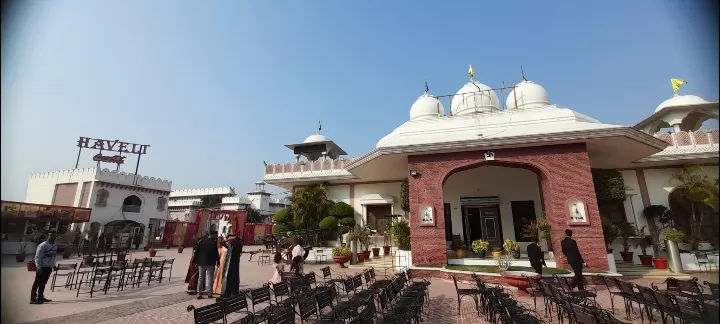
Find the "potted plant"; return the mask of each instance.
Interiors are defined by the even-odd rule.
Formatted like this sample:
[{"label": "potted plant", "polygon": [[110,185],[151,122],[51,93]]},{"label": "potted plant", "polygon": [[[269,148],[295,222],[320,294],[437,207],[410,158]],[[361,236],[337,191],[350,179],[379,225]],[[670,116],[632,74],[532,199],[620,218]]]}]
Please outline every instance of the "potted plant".
[{"label": "potted plant", "polygon": [[523,234],[525,237],[532,238],[536,237],[546,242],[548,247],[551,247],[551,226],[544,215],[543,218],[531,222],[523,227]]},{"label": "potted plant", "polygon": [[609,254],[613,253],[613,249],[609,247],[619,235],[619,229],[616,224],[615,224],[605,217],[601,217],[601,222],[606,248],[607,253]]},{"label": "potted plant", "polygon": [[383,248],[383,255],[386,256],[390,254],[391,248],[389,237],[390,227],[391,229],[391,224],[388,222],[383,233],[384,244],[382,248]]},{"label": "potted plant", "polygon": [[185,233],[176,231],[173,235],[175,243],[176,242],[180,242],[177,248],[177,252],[180,253],[182,253],[184,249],[184,243]]},{"label": "potted plant", "polygon": [[628,263],[632,263],[633,259],[633,252],[629,250],[630,248],[630,238],[635,237],[637,234],[635,226],[630,222],[624,221],[617,224],[619,232],[619,235],[622,240],[623,250],[620,254],[624,262]]},{"label": "potted plant", "polygon": [[64,250],[62,253],[62,257],[63,259],[67,259],[71,257],[72,253],[72,248],[76,238],[80,233],[78,227],[76,226],[75,230],[68,230],[63,236],[63,240]]},{"label": "potted plant", "polygon": [[[647,248],[652,245],[650,236],[643,235],[641,239],[639,240],[637,246],[642,250],[642,255],[638,256],[643,266],[652,266],[653,255],[647,255]],[[639,231],[640,233],[644,233],[645,225]]]},{"label": "potted plant", "polygon": [[83,235],[89,243],[90,248],[89,250],[90,254],[83,256],[83,264],[90,266],[94,263],[95,257],[92,251],[97,247],[99,234],[99,230],[94,228],[92,226],[88,226]]},{"label": "potted plant", "polygon": [[452,243],[450,248],[456,252],[456,258],[457,258],[461,259],[465,257],[465,253],[466,245],[463,241],[458,238],[455,238]]},{"label": "potted plant", "polygon": [[343,247],[337,247],[332,249],[333,257],[333,261],[338,264],[339,264],[341,268],[346,268],[345,264],[349,261],[352,254],[351,250],[349,248]]},{"label": "potted plant", "polygon": [[[648,222],[653,222],[657,219],[660,224],[664,227],[671,225],[672,213],[666,206],[660,205],[650,205],[643,210],[643,214],[645,215]],[[651,243],[654,247],[653,252],[653,261],[652,261],[656,268],[661,269],[667,269],[667,258],[661,258],[659,253],[660,239],[660,230],[655,226],[649,226],[648,228],[650,232]],[[658,268],[658,265],[663,266],[663,268]]]},{"label": "potted plant", "polygon": [[364,259],[370,259],[370,253],[369,249],[371,230],[366,226],[363,226],[359,227],[359,242],[362,248],[362,252],[364,255]]},{"label": "potted plant", "polygon": [[480,258],[485,258],[486,256],[486,251],[487,251],[489,247],[489,243],[488,241],[480,240],[474,240],[471,245],[471,248],[474,253]]},{"label": "potted plant", "polygon": [[505,240],[502,247],[516,259],[520,258],[520,244],[515,241],[511,239],[505,239]]},{"label": "potted plant", "polygon": [[493,250],[492,254],[493,258],[497,259],[501,257],[502,255],[502,248],[498,247],[494,247]]}]

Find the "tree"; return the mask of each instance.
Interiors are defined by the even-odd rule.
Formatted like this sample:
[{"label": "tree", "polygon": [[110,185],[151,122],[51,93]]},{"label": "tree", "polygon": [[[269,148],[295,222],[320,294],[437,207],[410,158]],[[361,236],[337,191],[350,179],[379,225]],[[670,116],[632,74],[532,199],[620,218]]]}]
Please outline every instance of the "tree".
[{"label": "tree", "polygon": [[405,212],[406,216],[410,209],[409,196],[409,185],[408,180],[402,181],[400,195],[401,205],[401,209]]},{"label": "tree", "polygon": [[318,227],[319,221],[326,216],[329,209],[334,203],[327,199],[327,184],[317,184],[301,189],[294,191],[290,198],[294,224],[296,228],[314,229]]},{"label": "tree", "polygon": [[[707,176],[699,166],[690,165],[682,168],[678,173],[674,174],[672,178],[681,184],[676,188],[682,190],[683,195],[690,201],[691,213],[690,236],[695,240],[701,239],[701,228],[704,215],[704,210],[703,205],[707,205],[713,207],[708,201],[714,199],[716,204],[717,196],[713,197],[713,190],[714,186],[708,180]],[[696,211],[696,207],[699,207],[699,216]],[[695,206],[699,204],[702,206]]]},{"label": "tree", "polygon": [[222,202],[222,196],[220,195],[206,195],[201,198],[200,202],[193,203],[196,208],[212,209],[216,209],[219,208]]},{"label": "tree", "polygon": [[278,235],[286,235],[288,232],[293,230],[292,221],[293,223],[293,216],[291,211],[289,208],[285,208],[278,211],[273,217],[273,234]]},{"label": "tree", "polygon": [[250,223],[259,223],[263,222],[263,218],[264,218],[259,211],[250,205],[248,205],[245,209],[247,212],[247,222]]}]

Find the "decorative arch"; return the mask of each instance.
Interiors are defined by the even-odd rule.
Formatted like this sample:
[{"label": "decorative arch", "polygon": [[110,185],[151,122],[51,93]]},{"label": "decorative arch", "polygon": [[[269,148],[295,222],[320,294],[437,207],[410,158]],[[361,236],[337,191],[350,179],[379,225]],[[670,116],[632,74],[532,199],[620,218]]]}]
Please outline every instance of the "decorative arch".
[{"label": "decorative arch", "polygon": [[[560,250],[560,242],[564,237],[564,229],[578,225],[583,225],[582,230],[576,232],[575,238],[585,259],[589,261],[591,267],[597,269],[608,269],[607,256],[588,153],[584,143],[528,147],[417,155],[408,156],[408,169],[413,176],[409,177],[411,245],[413,253],[423,257],[413,258],[414,265],[441,265],[446,264],[445,220],[441,217],[435,217],[436,223],[432,226],[421,225],[420,213],[423,206],[433,207],[437,215],[444,215],[444,184],[451,174],[485,165],[491,165],[527,169],[539,175],[540,191],[546,218],[552,227],[551,236],[553,250]],[[570,224],[566,202],[571,198],[581,201],[587,209],[587,223],[579,224]],[[554,259],[561,265],[566,263],[565,256],[557,252]]]},{"label": "decorative arch", "polygon": [[142,209],[143,201],[143,200],[139,194],[135,193],[129,195],[123,199],[122,208],[122,212],[127,212],[140,213]]}]

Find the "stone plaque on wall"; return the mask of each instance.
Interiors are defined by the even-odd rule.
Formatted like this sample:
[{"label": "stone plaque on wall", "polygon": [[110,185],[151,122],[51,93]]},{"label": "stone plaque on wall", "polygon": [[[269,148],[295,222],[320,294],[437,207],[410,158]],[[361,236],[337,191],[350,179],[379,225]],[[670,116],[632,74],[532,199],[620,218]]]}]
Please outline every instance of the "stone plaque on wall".
[{"label": "stone plaque on wall", "polygon": [[434,208],[431,206],[426,206],[421,209],[421,220],[420,222],[421,226],[435,226],[435,221]]},{"label": "stone plaque on wall", "polygon": [[106,207],[107,205],[107,201],[109,197],[109,191],[103,188],[102,188],[97,191],[97,198],[95,204],[95,206],[100,207]]}]

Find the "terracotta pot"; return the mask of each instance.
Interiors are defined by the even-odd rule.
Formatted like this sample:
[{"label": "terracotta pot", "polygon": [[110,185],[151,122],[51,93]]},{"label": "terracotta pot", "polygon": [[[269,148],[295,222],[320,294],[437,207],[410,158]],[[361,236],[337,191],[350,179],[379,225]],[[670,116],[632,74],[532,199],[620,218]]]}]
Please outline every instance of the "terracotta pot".
[{"label": "terracotta pot", "polygon": [[145,249],[143,250],[147,252],[148,250],[149,252],[150,247],[146,246],[142,249]]},{"label": "terracotta pot", "polygon": [[91,266],[93,264],[95,257],[90,255],[88,255],[83,257],[83,264],[89,266]]},{"label": "terracotta pot", "polygon": [[629,252],[621,251],[620,254],[623,260],[623,262],[628,263],[632,263],[634,254],[633,253],[628,251]]},{"label": "terracotta pot", "polygon": [[362,252],[358,253],[357,254],[358,262],[364,262],[366,258],[364,253]]},{"label": "terracotta pot", "polygon": [[667,269],[668,264],[668,260],[664,258],[653,258],[653,263],[656,269],[658,269],[662,270]]},{"label": "terracotta pot", "polygon": [[492,254],[493,258],[500,258],[501,254],[502,256],[502,251],[493,251]]},{"label": "terracotta pot", "polygon": [[25,261],[26,257],[26,255],[24,254],[17,254],[15,257],[17,263],[23,263]]},{"label": "terracotta pot", "polygon": [[157,251],[155,249],[151,249],[147,252],[149,252],[149,256],[151,257],[155,257],[157,253]]},{"label": "terracotta pot", "polygon": [[[502,280],[503,284],[515,287],[517,288],[516,294],[519,296],[525,296],[529,295],[528,288],[530,288],[530,285],[527,279],[521,275],[511,274],[507,272],[501,272]],[[537,274],[533,275],[529,274],[525,275],[532,277],[540,277]]]},{"label": "terracotta pot", "polygon": [[63,259],[67,259],[71,257],[72,252],[68,251],[66,251],[62,253],[62,257]]},{"label": "terracotta pot", "polygon": [[456,258],[459,258],[460,259],[465,257],[465,251],[461,249],[457,250],[456,251]]},{"label": "terracotta pot", "polygon": [[384,255],[388,255],[390,254],[391,246],[383,246],[383,253]]},{"label": "terracotta pot", "polygon": [[374,258],[379,257],[379,254],[380,248],[372,248],[373,259]]},{"label": "terracotta pot", "polygon": [[26,266],[28,271],[31,272],[35,272],[37,269],[36,265],[34,261],[35,260],[30,260],[26,262]]},{"label": "terracotta pot", "polygon": [[126,258],[126,253],[118,253],[117,256],[117,261],[124,261]]},{"label": "terracotta pot", "polygon": [[350,259],[350,257],[348,256],[333,256],[333,261],[338,264],[339,264],[341,268],[346,268],[345,263],[347,263]]},{"label": "terracotta pot", "polygon": [[177,250],[178,253],[182,253],[184,249],[184,247],[178,247]]},{"label": "terracotta pot", "polygon": [[653,262],[653,256],[651,255],[639,255],[638,257],[640,260],[642,265],[645,266],[652,266]]}]

